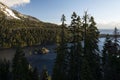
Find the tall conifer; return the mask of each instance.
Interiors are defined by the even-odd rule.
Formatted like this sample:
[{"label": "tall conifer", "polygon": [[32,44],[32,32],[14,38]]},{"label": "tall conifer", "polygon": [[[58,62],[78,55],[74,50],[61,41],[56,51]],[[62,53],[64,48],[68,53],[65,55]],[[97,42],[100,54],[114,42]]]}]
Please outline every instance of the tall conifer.
[{"label": "tall conifer", "polygon": [[29,77],[28,71],[29,73],[29,71],[27,59],[26,60],[25,55],[21,48],[19,48],[21,47],[17,48],[15,55],[13,59],[12,71],[13,73],[13,80],[27,80]]},{"label": "tall conifer", "polygon": [[66,80],[67,76],[67,66],[68,68],[67,63],[67,59],[66,58],[68,57],[66,57],[68,53],[67,47],[67,43],[65,37],[65,29],[64,31],[65,27],[65,20],[66,22],[65,17],[63,14],[61,20],[62,22],[61,29],[60,42],[58,44],[60,45],[57,46],[57,50],[56,51],[57,55],[54,67],[53,71],[52,80]]}]

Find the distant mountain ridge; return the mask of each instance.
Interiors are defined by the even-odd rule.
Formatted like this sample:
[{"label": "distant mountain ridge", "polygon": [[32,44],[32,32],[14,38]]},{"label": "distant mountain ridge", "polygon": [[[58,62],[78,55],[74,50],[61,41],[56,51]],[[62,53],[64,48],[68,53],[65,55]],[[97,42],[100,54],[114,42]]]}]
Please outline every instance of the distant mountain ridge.
[{"label": "distant mountain ridge", "polygon": [[52,24],[54,23],[49,23],[41,21],[38,19],[34,17],[27,15],[25,15],[17,11],[12,9],[0,2],[0,49],[7,48],[13,48],[19,46],[23,47],[27,46],[40,45],[52,43],[55,43],[57,39],[55,38],[60,35],[60,30],[61,30],[59,26],[60,25]]},{"label": "distant mountain ridge", "polygon": [[25,19],[29,18],[27,19],[38,21],[40,21],[36,18],[31,16],[20,14],[22,13],[17,12],[17,11],[10,8],[4,4],[0,2],[0,12],[3,13],[4,17],[6,17],[8,19],[13,19],[22,20],[24,18]]},{"label": "distant mountain ridge", "polygon": [[18,27],[41,27],[54,26],[58,26],[55,24],[43,22],[36,18],[28,15],[25,15],[17,11],[10,8],[1,2],[0,3],[0,25],[2,25],[6,27],[6,26],[9,27],[15,27],[13,28]]}]

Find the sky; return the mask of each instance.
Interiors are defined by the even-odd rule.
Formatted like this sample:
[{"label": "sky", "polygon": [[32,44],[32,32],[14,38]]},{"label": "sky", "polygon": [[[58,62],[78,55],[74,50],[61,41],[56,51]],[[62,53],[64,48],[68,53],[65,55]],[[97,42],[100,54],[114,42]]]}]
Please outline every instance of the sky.
[{"label": "sky", "polygon": [[2,2],[6,4],[10,7],[17,10],[18,11],[24,14],[30,15],[35,17],[42,21],[49,22],[53,23],[60,24],[61,15],[64,14],[66,17],[67,22],[65,23],[70,24],[71,19],[70,19],[73,12],[75,12],[80,16],[82,17],[84,13],[84,11],[88,11],[88,13],[90,16],[94,16],[96,22],[99,29],[114,29],[112,28],[116,27],[120,29],[120,0],[0,0]]}]

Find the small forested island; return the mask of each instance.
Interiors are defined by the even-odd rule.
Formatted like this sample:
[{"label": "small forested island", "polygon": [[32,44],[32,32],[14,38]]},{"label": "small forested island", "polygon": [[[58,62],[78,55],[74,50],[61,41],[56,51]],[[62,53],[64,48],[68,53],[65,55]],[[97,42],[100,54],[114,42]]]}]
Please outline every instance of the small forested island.
[{"label": "small forested island", "polygon": [[33,54],[48,54],[49,52],[50,51],[46,48],[44,47],[40,49],[35,49],[33,52]]},{"label": "small forested island", "polygon": [[[0,2],[0,54],[3,57],[0,57],[0,80],[120,80],[120,45],[119,41],[120,37],[117,27],[113,30],[113,34],[101,34],[97,26],[97,24],[93,16],[89,15],[87,11],[84,12],[83,16],[79,16],[76,12],[73,12],[71,16],[71,22],[70,24],[66,24],[66,16],[63,14],[61,18],[61,25],[54,24],[41,21],[34,17],[26,15],[24,15],[20,13],[15,10],[10,9],[9,7]],[[98,46],[100,45],[100,39],[104,37],[104,41],[102,46]],[[6,50],[7,56],[3,54]],[[45,63],[49,64],[46,67]],[[11,55],[13,57],[11,57],[7,55]],[[99,48],[102,47],[101,49]],[[47,55],[47,60],[46,58]]]}]

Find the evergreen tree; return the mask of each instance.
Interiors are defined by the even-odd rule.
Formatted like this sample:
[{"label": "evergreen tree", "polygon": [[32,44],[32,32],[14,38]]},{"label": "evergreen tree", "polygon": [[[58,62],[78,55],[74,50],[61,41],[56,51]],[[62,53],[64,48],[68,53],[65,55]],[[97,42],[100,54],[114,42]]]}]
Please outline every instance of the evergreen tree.
[{"label": "evergreen tree", "polygon": [[29,77],[30,75],[29,80],[39,80],[39,76],[38,69],[36,67],[32,70],[31,68],[29,71]]},{"label": "evergreen tree", "polygon": [[65,16],[63,14],[61,20],[62,21],[61,32],[60,39],[60,43],[57,44],[59,44],[57,48],[57,52],[56,50],[57,55],[54,67],[53,71],[52,80],[66,80],[67,76],[67,66],[68,68],[67,63],[67,58],[68,52],[67,47],[67,43],[65,39],[65,29],[64,31],[65,27],[65,22],[64,24],[65,20]]},{"label": "evergreen tree", "polygon": [[9,65],[10,67],[9,61],[3,60],[4,61],[0,61],[0,80],[10,80],[10,69]]},{"label": "evergreen tree", "polygon": [[111,41],[109,33],[108,35],[107,33],[106,37],[103,48],[102,53],[102,66],[104,67],[106,64],[108,60],[108,56],[109,52],[111,52],[112,41]]},{"label": "evergreen tree", "polygon": [[49,77],[48,72],[46,68],[43,68],[43,70],[40,76],[41,76],[40,79],[41,80],[50,80],[48,79]]},{"label": "evergreen tree", "polygon": [[70,27],[69,27],[72,34],[72,39],[73,39],[71,43],[73,45],[70,47],[69,60],[69,69],[68,76],[69,74],[68,79],[69,80],[80,80],[80,74],[81,62],[82,48],[81,41],[82,39],[80,33],[81,24],[81,20],[79,16],[77,16],[77,15],[74,11],[71,18],[72,19]]},{"label": "evergreen tree", "polygon": [[[90,71],[86,71],[89,73],[84,76],[88,76],[86,75],[90,76],[90,79],[88,80],[101,80],[101,75],[100,62],[99,51],[98,46],[99,32],[96,26],[96,24],[93,17],[89,17],[89,16],[86,11],[85,14],[83,17],[83,34],[84,48],[84,59],[85,59],[87,60],[83,60],[87,63],[86,66],[87,64],[89,68],[87,69]],[[81,74],[84,73],[83,71]],[[84,65],[81,66],[84,67]]]},{"label": "evergreen tree", "polygon": [[[57,50],[57,56],[55,65],[53,73],[53,80],[101,80],[101,76],[100,61],[98,45],[99,32],[96,26],[96,24],[93,17],[89,17],[86,11],[85,14],[83,17],[83,21],[81,21],[81,19],[74,11],[71,18],[72,19],[71,24],[69,27],[69,29],[71,33],[72,38],[71,39],[71,44],[70,48],[67,48],[65,44],[69,42],[65,42],[63,35],[64,32],[62,32],[60,45],[59,46]],[[81,44],[82,42],[84,43],[83,45]],[[62,20],[64,20],[63,18]],[[68,52],[69,50],[69,54]]]},{"label": "evergreen tree", "polygon": [[114,39],[113,43],[114,41],[113,46],[114,46],[113,51],[115,54],[120,55],[118,53],[120,49],[119,40],[119,33],[117,28],[115,27],[113,35],[113,41]]},{"label": "evergreen tree", "polygon": [[111,37],[111,39],[108,37],[106,37],[106,39],[103,49],[103,54],[102,52],[103,56],[103,61],[102,59],[103,67],[102,65],[103,69],[103,74],[104,72],[103,77],[103,79],[106,80],[119,80],[120,78],[120,66],[119,68],[120,64],[120,58],[119,47],[117,35],[117,31],[116,30],[118,29],[115,28],[113,41]]},{"label": "evergreen tree", "polygon": [[89,63],[85,58],[82,58],[81,70],[80,68],[81,72],[81,75],[79,76],[81,76],[79,80],[94,80],[93,77],[93,75],[91,73]]},{"label": "evergreen tree", "polygon": [[27,59],[26,60],[25,55],[21,48],[17,48],[15,55],[13,59],[12,71],[13,75],[13,80],[27,80],[29,77],[29,72],[28,74],[29,71]]}]

